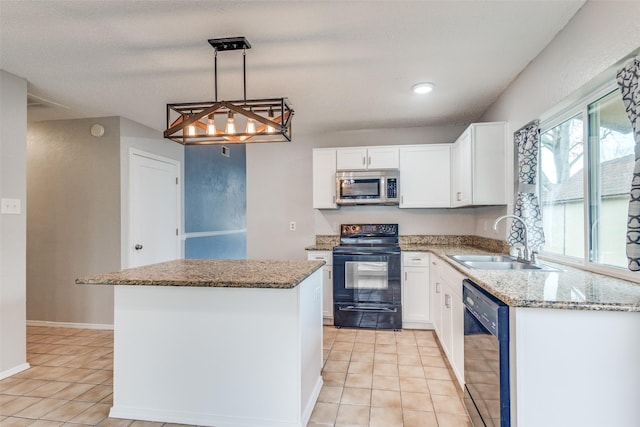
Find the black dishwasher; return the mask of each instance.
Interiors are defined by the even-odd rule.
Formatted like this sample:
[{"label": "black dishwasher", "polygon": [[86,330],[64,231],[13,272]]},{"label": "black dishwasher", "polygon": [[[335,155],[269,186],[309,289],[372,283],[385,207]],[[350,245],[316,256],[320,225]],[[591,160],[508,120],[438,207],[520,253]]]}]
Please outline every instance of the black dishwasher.
[{"label": "black dishwasher", "polygon": [[474,427],[510,427],[509,348],[509,307],[470,281],[463,280],[463,302],[465,307],[464,322],[464,374],[465,380],[464,403]]}]

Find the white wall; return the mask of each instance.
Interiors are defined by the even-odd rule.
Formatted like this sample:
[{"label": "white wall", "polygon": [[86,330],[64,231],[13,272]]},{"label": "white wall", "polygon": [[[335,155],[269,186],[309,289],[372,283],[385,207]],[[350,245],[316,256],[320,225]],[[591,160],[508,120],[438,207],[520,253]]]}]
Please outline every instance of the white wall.
[{"label": "white wall", "polygon": [[[81,276],[108,272],[120,269],[120,159],[119,155],[120,135],[120,120],[118,117],[30,122],[27,133],[28,202],[30,207],[27,218],[27,318],[32,321],[90,324],[113,324],[113,287],[104,285],[96,286],[75,285],[75,279]],[[101,124],[105,130],[103,137],[93,137],[89,130],[93,124]]]},{"label": "white wall", "polygon": [[601,77],[608,69],[640,47],[640,1],[588,1],[550,43],[523,71],[484,114],[481,121],[502,120],[509,121],[512,133],[528,122],[550,111],[568,97],[577,96],[599,82],[604,77],[613,77],[612,71]]},{"label": "white wall", "polygon": [[[573,99],[577,99],[604,82],[613,80],[619,62],[640,50],[640,1],[588,1],[551,42],[519,75],[483,115],[479,121],[507,121],[512,134],[529,121],[551,115]],[[496,238],[503,238],[507,235],[504,220],[499,229],[500,235],[493,233],[490,225],[488,233],[484,231],[484,225],[489,219],[488,215],[479,214],[476,219],[476,234]],[[511,151],[509,158],[513,158],[513,144],[509,144]],[[511,214],[513,199],[507,209]]]},{"label": "white wall", "polygon": [[26,204],[26,131],[27,113],[26,109],[27,81],[0,69],[0,197],[20,199],[22,209],[19,215],[0,215],[0,379],[14,374],[29,367],[26,360]]},{"label": "white wall", "polygon": [[[316,234],[339,234],[335,224],[358,222],[382,222],[399,223],[400,234],[473,234],[475,227],[473,210],[419,209],[400,209],[396,207],[371,206],[344,207],[337,210],[313,210],[312,205],[312,149],[318,147],[385,145],[438,143],[451,143],[463,132],[465,125],[432,127],[370,130],[336,132],[314,135],[296,135],[294,130],[294,142],[287,143],[247,145],[247,257],[257,259],[302,259],[306,257],[304,247],[314,243]],[[297,231],[289,231],[289,221],[297,221]]]}]

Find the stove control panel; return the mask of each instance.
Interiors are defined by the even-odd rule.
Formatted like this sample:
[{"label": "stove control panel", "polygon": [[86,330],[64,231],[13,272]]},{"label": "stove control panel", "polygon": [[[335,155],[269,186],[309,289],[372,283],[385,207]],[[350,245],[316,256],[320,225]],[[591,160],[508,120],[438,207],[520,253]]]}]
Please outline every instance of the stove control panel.
[{"label": "stove control panel", "polygon": [[388,236],[398,236],[398,224],[343,224],[341,227],[341,237],[352,236],[369,236],[373,237]]}]

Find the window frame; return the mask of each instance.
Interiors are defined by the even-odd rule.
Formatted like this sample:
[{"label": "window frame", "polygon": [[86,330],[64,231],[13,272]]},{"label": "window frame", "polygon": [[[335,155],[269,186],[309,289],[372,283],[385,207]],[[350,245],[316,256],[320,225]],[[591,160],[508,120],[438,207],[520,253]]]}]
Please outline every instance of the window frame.
[{"label": "window frame", "polygon": [[[640,276],[628,269],[590,261],[589,252],[592,239],[589,228],[591,212],[589,202],[591,196],[589,188],[590,184],[590,164],[592,160],[591,145],[588,140],[589,136],[589,105],[619,89],[615,81],[610,81],[593,90],[551,115],[540,119],[540,134],[545,132],[578,115],[582,115],[583,119],[583,198],[584,202],[583,213],[583,243],[584,241],[582,259],[541,250],[539,258],[592,272],[640,283]],[[542,164],[540,150],[538,160],[538,178],[536,183],[537,195],[541,194],[541,184]]]}]

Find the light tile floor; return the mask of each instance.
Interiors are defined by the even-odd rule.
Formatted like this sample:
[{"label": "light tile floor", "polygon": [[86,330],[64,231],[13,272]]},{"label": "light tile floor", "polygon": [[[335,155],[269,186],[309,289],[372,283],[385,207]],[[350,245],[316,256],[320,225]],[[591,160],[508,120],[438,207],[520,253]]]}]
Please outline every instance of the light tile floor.
[{"label": "light tile floor", "polygon": [[324,385],[311,417],[309,427],[331,426],[400,427],[471,427],[470,422],[463,406],[460,394],[432,331],[405,330],[401,331],[379,331],[359,329],[336,329],[332,327],[324,327],[324,361],[323,375]]},{"label": "light tile floor", "polygon": [[[404,330],[399,332],[346,329],[324,327],[324,386],[308,426],[429,427],[433,426],[446,427],[470,426],[455,385],[432,332]],[[67,328],[27,327],[27,350],[30,369],[0,381],[0,426],[5,427],[31,426],[36,427],[63,426],[147,427],[159,426],[170,427],[176,424],[107,418],[112,402],[113,332]]]}]

